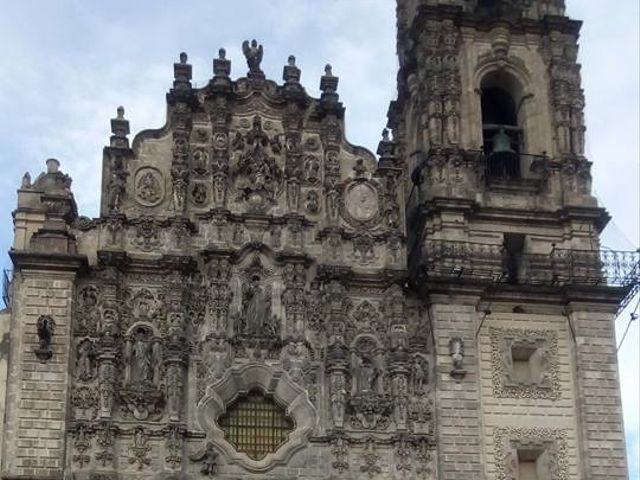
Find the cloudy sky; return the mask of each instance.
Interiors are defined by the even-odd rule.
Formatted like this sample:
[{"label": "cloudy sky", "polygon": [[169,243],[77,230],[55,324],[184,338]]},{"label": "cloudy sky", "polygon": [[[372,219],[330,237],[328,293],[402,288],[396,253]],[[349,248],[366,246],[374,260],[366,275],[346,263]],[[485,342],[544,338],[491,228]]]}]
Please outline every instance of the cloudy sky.
[{"label": "cloudy sky", "polygon": [[[181,51],[187,51],[197,85],[204,85],[211,75],[211,62],[219,47],[226,47],[234,78],[247,71],[240,49],[242,40],[256,37],[266,47],[263,68],[269,77],[279,80],[288,55],[294,53],[302,70],[302,82],[310,93],[317,96],[320,75],[326,62],[331,62],[340,78],[339,94],[347,107],[347,135],[351,141],[375,150],[389,101],[394,96],[396,67],[394,2],[390,0],[259,0],[225,1],[217,0],[89,2],[85,1],[1,0],[0,41],[4,74],[0,75],[0,167],[0,252],[7,252],[11,241],[11,212],[15,205],[15,191],[25,170],[37,176],[48,157],[59,158],[63,170],[75,179],[73,188],[82,215],[98,216],[101,152],[109,137],[109,121],[118,105],[124,105],[133,132],[163,126],[165,113],[164,95],[172,82],[172,65]],[[615,219],[604,234],[604,244],[610,248],[632,250],[638,247],[639,231],[639,75],[638,0],[567,0],[569,16],[584,20],[580,56],[587,101],[587,154],[594,163],[594,192]],[[632,324],[620,354],[622,382],[630,462],[638,480],[638,417],[639,322]],[[617,320],[618,330],[623,331],[629,318],[628,312]],[[0,266],[9,268],[9,258],[1,253]]]}]

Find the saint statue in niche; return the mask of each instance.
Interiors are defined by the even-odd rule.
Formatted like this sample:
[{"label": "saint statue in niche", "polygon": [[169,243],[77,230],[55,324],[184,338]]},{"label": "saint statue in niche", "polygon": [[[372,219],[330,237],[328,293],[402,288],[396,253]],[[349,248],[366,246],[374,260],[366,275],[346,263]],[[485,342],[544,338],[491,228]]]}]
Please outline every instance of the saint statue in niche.
[{"label": "saint statue in niche", "polygon": [[275,318],[272,318],[271,311],[271,288],[261,286],[259,275],[253,275],[250,281],[243,285],[242,294],[242,312],[240,322],[240,334],[251,336],[266,337],[277,335],[277,327]]},{"label": "saint statue in niche", "polygon": [[160,382],[162,359],[162,349],[160,343],[153,340],[151,332],[143,327],[138,327],[131,337],[126,340],[124,347],[124,357],[126,368],[124,373],[125,377],[125,384],[153,384],[158,385]]},{"label": "saint statue in niche", "polygon": [[363,393],[380,393],[380,383],[382,371],[377,363],[376,359],[366,354],[361,355],[355,355],[353,360],[352,367],[354,372],[352,386],[352,395]]},{"label": "saint statue in niche", "polygon": [[149,380],[150,363],[149,346],[145,340],[140,336],[137,337],[133,346],[133,351],[132,374],[134,381],[145,382]]}]

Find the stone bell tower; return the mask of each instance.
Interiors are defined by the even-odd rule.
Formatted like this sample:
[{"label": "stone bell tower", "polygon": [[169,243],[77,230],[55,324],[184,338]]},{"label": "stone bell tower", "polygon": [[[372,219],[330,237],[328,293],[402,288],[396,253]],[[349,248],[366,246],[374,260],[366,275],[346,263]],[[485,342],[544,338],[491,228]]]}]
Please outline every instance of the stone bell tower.
[{"label": "stone bell tower", "polygon": [[610,218],[591,194],[590,162],[584,155],[584,99],[577,56],[580,23],[565,16],[564,0],[397,0],[398,97],[389,107],[389,121],[399,157],[405,159],[409,277],[427,306],[423,320],[433,333],[436,362],[435,413],[439,479],[457,478],[462,471],[470,478],[592,479],[627,478],[613,320],[618,307],[628,299],[632,281],[616,268],[628,253],[600,251],[599,235]]}]

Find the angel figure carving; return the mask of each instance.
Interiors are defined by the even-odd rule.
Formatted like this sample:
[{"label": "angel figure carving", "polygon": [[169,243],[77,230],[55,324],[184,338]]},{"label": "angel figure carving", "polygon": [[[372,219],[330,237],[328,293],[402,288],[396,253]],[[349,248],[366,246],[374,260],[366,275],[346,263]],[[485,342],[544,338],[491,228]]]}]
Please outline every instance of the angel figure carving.
[{"label": "angel figure carving", "polygon": [[263,46],[258,44],[254,38],[251,43],[247,40],[243,41],[242,48],[243,52],[246,58],[247,64],[249,68],[249,76],[258,76],[263,77],[264,75],[260,67],[261,62],[263,57]]}]

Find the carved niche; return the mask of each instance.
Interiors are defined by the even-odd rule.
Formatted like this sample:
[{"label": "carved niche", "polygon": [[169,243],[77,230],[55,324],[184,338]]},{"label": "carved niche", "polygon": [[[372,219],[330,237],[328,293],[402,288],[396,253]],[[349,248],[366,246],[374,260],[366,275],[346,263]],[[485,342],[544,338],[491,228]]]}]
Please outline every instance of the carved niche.
[{"label": "carved niche", "polygon": [[509,329],[491,328],[490,333],[492,357],[492,370],[493,392],[497,397],[514,398],[545,399],[557,400],[561,393],[559,377],[558,343],[557,332],[551,330]]},{"label": "carved niche", "polygon": [[120,397],[125,416],[131,416],[138,420],[157,420],[162,413],[162,409],[164,405],[163,382],[163,348],[160,340],[149,326],[139,324],[133,326],[125,336],[123,350],[124,375]]}]

